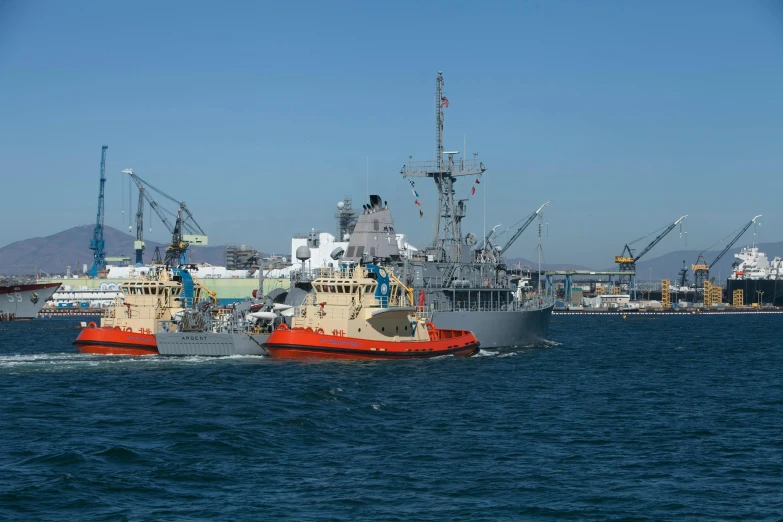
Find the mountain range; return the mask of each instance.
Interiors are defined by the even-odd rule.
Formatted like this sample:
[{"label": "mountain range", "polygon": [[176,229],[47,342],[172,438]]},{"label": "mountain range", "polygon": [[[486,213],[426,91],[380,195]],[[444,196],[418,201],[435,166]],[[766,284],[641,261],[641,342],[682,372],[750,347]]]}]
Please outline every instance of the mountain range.
[{"label": "mountain range", "polygon": [[[93,254],[89,247],[93,234],[94,225],[85,225],[71,228],[48,236],[32,238],[15,242],[0,248],[0,274],[30,274],[40,270],[49,274],[65,274],[68,265],[73,273],[79,272],[85,263],[89,268],[92,264]],[[124,255],[134,257],[133,245],[135,237],[107,225],[104,229],[105,252],[107,256]],[[225,246],[207,246],[205,247],[190,247],[189,252],[189,261],[217,265],[225,265]],[[146,264],[150,261],[156,247],[160,247],[164,258],[167,245],[147,240],[143,258]]]}]

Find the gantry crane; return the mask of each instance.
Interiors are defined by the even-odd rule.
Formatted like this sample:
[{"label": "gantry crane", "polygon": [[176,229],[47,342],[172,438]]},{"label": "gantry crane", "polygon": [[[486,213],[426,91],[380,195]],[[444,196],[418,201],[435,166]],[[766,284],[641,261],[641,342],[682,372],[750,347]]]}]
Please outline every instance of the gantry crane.
[{"label": "gantry crane", "polygon": [[[142,179],[130,169],[125,169],[121,172],[128,174],[136,184],[140,192],[140,203],[144,199],[156,213],[172,236],[171,242],[167,249],[165,263],[170,266],[177,264],[185,264],[187,248],[192,245],[206,246],[209,238],[196,221],[185,203],[177,200],[171,196]],[[176,215],[159,205],[149,194],[148,187],[164,197],[177,204],[178,208]],[[139,255],[138,245],[140,241],[142,250],[144,246],[142,238],[143,219],[137,213],[137,241],[134,245],[137,249],[137,260]],[[175,216],[175,222],[172,224],[165,212]]]},{"label": "gantry crane", "polygon": [[703,256],[704,252],[701,252],[698,256],[696,263],[691,266],[694,273],[695,286],[697,291],[703,290],[705,281],[709,280],[709,271],[726,253],[756,221],[762,215],[757,215],[742,227],[734,237],[715,258],[708,266]]},{"label": "gantry crane", "polygon": [[107,145],[103,145],[101,153],[100,174],[100,182],[97,217],[92,239],[90,244],[90,248],[93,252],[93,264],[88,274],[90,278],[98,277],[99,273],[105,270],[106,265],[105,254],[104,229],[104,188],[106,180],[105,175],[105,165]]},{"label": "gantry crane", "polygon": [[684,215],[672,223],[664,227],[662,232],[637,255],[634,255],[634,250],[629,246],[648,237],[650,234],[644,236],[625,245],[621,255],[615,257],[615,261],[619,266],[619,271],[629,273],[629,287],[632,299],[636,300],[636,262],[648,252],[688,216]]}]

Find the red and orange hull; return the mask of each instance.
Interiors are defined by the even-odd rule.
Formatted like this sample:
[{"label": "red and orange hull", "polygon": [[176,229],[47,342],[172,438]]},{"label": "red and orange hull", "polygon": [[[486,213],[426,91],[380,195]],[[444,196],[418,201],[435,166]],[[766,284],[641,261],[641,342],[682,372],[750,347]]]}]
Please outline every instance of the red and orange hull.
[{"label": "red and orange hull", "polygon": [[73,344],[80,353],[111,355],[158,355],[156,339],[154,335],[122,330],[118,328],[104,327],[100,328],[92,327],[83,328]]},{"label": "red and orange hull", "polygon": [[367,359],[404,359],[427,358],[445,355],[468,356],[475,354],[479,348],[479,343],[471,332],[459,330],[436,330],[430,333],[430,341],[385,341],[369,340],[344,336],[319,333],[306,329],[293,328],[295,329],[277,329],[269,337],[264,345],[265,350],[273,357],[292,358]]}]

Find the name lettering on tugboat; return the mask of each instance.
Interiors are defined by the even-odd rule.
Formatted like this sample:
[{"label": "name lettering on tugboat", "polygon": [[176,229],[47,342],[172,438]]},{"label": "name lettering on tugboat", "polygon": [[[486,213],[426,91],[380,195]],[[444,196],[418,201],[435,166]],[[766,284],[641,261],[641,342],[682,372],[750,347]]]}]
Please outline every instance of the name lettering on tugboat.
[{"label": "name lettering on tugboat", "polygon": [[363,345],[363,343],[354,341],[343,340],[335,339],[330,339],[320,338],[319,340],[321,344],[327,344],[332,345],[343,346],[358,347]]},{"label": "name lettering on tugboat", "polygon": [[180,340],[200,341],[198,340],[202,341],[207,340],[207,336],[203,335],[182,335]]},{"label": "name lettering on tugboat", "polygon": [[126,338],[127,341],[150,342],[149,336],[135,335],[127,335]]}]

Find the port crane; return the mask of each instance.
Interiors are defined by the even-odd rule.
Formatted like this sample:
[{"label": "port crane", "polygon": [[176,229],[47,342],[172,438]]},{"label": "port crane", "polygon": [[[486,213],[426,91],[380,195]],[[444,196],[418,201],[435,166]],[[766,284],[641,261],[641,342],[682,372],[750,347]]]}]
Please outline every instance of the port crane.
[{"label": "port crane", "polygon": [[637,242],[642,240],[649,236],[649,234],[633,241],[625,245],[621,255],[615,256],[615,261],[619,266],[619,272],[628,272],[630,279],[629,283],[630,287],[631,298],[636,300],[636,262],[648,252],[656,245],[678,225],[689,216],[683,215],[674,222],[664,227],[662,232],[637,255],[634,254],[634,250],[630,246]]},{"label": "port crane", "polygon": [[509,240],[501,249],[499,252],[499,255],[503,255],[513,244],[530,224],[531,224],[540,213],[550,202],[548,201],[540,206],[535,212],[531,214]]},{"label": "port crane", "polygon": [[702,252],[698,256],[696,263],[691,266],[694,273],[695,286],[697,291],[703,290],[704,284],[709,278],[709,271],[728,251],[756,221],[762,215],[758,215],[744,225],[734,237],[715,258],[708,266]]},{"label": "port crane", "polygon": [[144,199],[144,186],[139,184],[139,194],[137,211],[136,216],[136,240],[134,241],[135,261],[136,266],[143,266],[143,255],[146,245],[143,239],[143,221]]},{"label": "port crane", "polygon": [[[152,185],[134,173],[132,169],[125,169],[121,172],[129,175],[136,184],[140,193],[139,199],[140,209],[137,215],[137,239],[134,244],[138,264],[140,256],[140,250],[144,250],[145,244],[143,240],[143,205],[141,201],[145,200],[158,216],[173,237],[166,251],[165,264],[171,266],[186,264],[186,256],[187,248],[192,245],[206,246],[208,242],[208,237],[192,215],[185,202],[180,201]],[[175,214],[160,206],[152,197],[147,189],[151,189],[167,199],[177,204],[179,210]],[[175,217],[174,223],[167,217],[166,212]]]},{"label": "port crane", "polygon": [[106,264],[105,253],[104,230],[104,191],[106,179],[105,176],[105,165],[107,145],[103,145],[101,152],[100,175],[100,183],[96,223],[93,234],[93,237],[90,243],[90,248],[93,252],[93,264],[88,275],[92,278],[98,277],[99,273],[105,270]]}]

